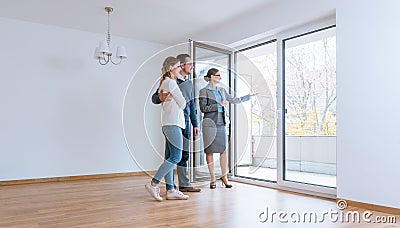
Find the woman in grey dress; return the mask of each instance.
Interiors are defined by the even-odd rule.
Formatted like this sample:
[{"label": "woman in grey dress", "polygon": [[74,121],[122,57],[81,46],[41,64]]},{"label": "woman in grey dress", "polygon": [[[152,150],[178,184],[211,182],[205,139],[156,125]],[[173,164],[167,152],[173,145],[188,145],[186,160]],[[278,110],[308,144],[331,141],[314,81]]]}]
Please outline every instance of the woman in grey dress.
[{"label": "woman in grey dress", "polygon": [[227,158],[226,151],[228,142],[226,129],[226,125],[229,124],[229,109],[228,102],[235,104],[250,100],[250,94],[242,97],[233,97],[223,88],[217,86],[221,79],[219,70],[215,68],[210,68],[204,78],[209,84],[200,90],[199,100],[200,110],[204,115],[202,125],[204,148],[206,155],[206,159],[211,179],[210,186],[211,190],[216,188],[216,182],[214,174],[214,168],[213,153],[220,153],[220,163],[222,174],[221,180],[224,184],[226,188],[230,188],[233,186],[229,184],[226,174],[227,174]]}]

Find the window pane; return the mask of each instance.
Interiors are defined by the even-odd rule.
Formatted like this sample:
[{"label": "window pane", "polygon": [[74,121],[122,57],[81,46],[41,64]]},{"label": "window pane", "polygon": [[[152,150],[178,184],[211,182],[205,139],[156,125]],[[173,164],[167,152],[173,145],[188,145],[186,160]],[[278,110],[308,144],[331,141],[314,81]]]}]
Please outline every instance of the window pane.
[{"label": "window pane", "polygon": [[237,124],[237,160],[236,175],[240,176],[277,182],[277,145],[276,128],[277,124],[276,105],[276,99],[277,89],[276,85],[277,79],[277,61],[276,42],[268,42],[268,43],[239,52],[236,57],[237,69],[237,93],[239,96],[251,93],[257,93],[250,102],[246,102],[237,107],[237,119],[239,120]]},{"label": "window pane", "polygon": [[293,38],[284,41],[285,87],[285,152],[284,156],[285,160],[285,170],[284,179],[293,181],[325,186],[336,187],[336,33],[335,28],[329,28],[323,30]]}]

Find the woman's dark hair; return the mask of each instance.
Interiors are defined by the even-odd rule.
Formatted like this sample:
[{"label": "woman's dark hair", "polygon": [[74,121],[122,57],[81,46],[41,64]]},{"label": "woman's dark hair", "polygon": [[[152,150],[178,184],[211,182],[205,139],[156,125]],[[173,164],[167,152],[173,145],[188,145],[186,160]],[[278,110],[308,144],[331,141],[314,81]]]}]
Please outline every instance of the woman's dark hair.
[{"label": "woman's dark hair", "polygon": [[219,70],[215,68],[210,68],[207,73],[204,77],[204,78],[207,82],[210,81],[211,75],[214,75],[219,72]]}]

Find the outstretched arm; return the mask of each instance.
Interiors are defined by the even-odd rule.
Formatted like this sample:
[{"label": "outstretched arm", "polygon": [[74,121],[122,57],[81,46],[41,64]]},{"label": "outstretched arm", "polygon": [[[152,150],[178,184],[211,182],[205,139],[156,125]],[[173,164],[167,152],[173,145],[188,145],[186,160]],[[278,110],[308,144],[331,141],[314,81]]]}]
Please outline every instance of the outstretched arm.
[{"label": "outstretched arm", "polygon": [[222,90],[224,91],[227,101],[233,104],[236,104],[244,102],[250,100],[250,96],[251,96],[250,94],[240,97],[234,97],[229,94],[225,89]]}]

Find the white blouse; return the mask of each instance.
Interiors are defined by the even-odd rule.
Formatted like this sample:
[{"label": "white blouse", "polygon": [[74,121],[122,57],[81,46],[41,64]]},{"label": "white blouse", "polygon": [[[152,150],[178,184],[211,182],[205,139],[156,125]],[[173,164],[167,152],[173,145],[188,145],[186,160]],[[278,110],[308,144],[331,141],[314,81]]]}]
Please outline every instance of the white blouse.
[{"label": "white blouse", "polygon": [[178,86],[176,81],[171,79],[167,77],[163,82],[159,89],[165,92],[170,92],[172,99],[168,101],[164,101],[162,104],[161,120],[162,126],[173,125],[178,126],[185,130],[185,125],[184,110],[186,106],[186,102]]}]

